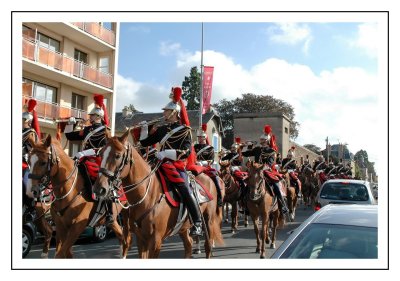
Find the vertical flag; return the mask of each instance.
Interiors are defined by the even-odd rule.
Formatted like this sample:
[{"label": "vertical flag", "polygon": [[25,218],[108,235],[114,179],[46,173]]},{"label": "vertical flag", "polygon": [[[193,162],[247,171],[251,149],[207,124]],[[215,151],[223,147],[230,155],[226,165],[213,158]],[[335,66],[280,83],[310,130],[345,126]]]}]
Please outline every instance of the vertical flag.
[{"label": "vertical flag", "polygon": [[203,69],[203,96],[203,103],[202,114],[204,114],[208,111],[210,107],[210,103],[211,99],[212,89],[213,73],[214,67],[208,66],[204,66]]}]

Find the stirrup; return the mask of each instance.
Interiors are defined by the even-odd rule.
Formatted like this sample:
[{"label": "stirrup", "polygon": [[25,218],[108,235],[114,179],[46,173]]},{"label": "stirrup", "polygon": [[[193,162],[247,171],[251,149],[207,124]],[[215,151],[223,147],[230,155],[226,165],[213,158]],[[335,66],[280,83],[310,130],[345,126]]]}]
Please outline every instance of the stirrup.
[{"label": "stirrup", "polygon": [[202,229],[201,224],[199,224],[201,225],[195,224],[191,227],[190,231],[190,235],[193,236],[203,236],[203,232]]}]

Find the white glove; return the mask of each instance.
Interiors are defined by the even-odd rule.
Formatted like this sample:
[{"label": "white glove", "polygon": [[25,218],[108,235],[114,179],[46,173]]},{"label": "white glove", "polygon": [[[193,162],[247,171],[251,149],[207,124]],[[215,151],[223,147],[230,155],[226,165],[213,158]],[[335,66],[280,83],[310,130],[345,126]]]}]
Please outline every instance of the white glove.
[{"label": "white glove", "polygon": [[142,140],[147,138],[148,136],[148,125],[147,121],[143,121],[137,124],[141,127],[140,137],[139,140]]},{"label": "white glove", "polygon": [[70,117],[68,121],[68,123],[69,125],[74,124],[76,124],[76,120],[75,117]]},{"label": "white glove", "polygon": [[85,151],[77,152],[74,157],[74,158],[79,159],[85,156],[95,156],[96,154],[95,150],[91,149],[87,149],[89,150],[83,150]]},{"label": "white glove", "polygon": [[166,158],[173,160],[176,160],[176,150],[172,149],[166,149],[168,150],[161,151],[156,153],[156,157],[160,160],[164,160],[162,159]]}]

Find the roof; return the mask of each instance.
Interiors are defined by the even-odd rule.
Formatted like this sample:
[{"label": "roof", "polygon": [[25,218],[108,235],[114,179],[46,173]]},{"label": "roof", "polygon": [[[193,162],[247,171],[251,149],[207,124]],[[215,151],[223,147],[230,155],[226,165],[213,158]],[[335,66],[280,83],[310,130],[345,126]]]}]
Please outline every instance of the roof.
[{"label": "roof", "polygon": [[351,225],[369,227],[377,227],[378,211],[378,205],[361,205],[351,204],[347,205],[342,204],[338,205],[328,205],[322,208],[314,214],[313,218],[310,223],[332,224]]},{"label": "roof", "polygon": [[[125,131],[127,127],[130,127],[142,121],[148,121],[163,117],[163,112],[155,113],[136,113],[129,117],[123,117],[122,112],[117,112],[115,120],[115,132],[121,132]],[[224,134],[221,119],[217,112],[210,110],[210,111],[202,115],[202,123],[208,123],[210,120],[215,119],[217,123],[218,129],[221,134]],[[188,110],[187,112],[191,127],[196,128],[200,127],[199,124],[199,110]],[[160,120],[160,124],[164,123]]]}]

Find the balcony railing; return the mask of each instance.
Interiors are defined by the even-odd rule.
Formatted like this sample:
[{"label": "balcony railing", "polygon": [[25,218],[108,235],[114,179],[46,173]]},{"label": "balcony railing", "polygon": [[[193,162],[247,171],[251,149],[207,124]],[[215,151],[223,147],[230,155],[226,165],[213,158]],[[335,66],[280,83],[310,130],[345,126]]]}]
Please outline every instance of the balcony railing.
[{"label": "balcony railing", "polygon": [[[71,117],[81,118],[87,121],[88,117],[87,111],[69,107],[62,106],[58,105],[60,104],[47,102],[45,101],[37,100],[37,104],[35,108],[39,118],[50,120],[63,119]],[[27,92],[23,92],[22,105],[26,105],[25,104],[31,97],[28,89]],[[30,87],[23,87],[23,91],[28,88]]]},{"label": "balcony railing", "polygon": [[114,32],[110,30],[105,28],[99,24],[94,22],[72,22],[72,24],[76,26],[80,29],[92,35],[109,44],[113,46],[115,46],[115,34]]},{"label": "balcony railing", "polygon": [[113,82],[113,78],[111,74],[105,73],[84,63],[62,54],[43,47],[37,43],[28,39],[24,38],[23,41],[22,56],[30,60],[35,61],[53,68],[58,70],[94,83],[108,88],[112,88]]}]

